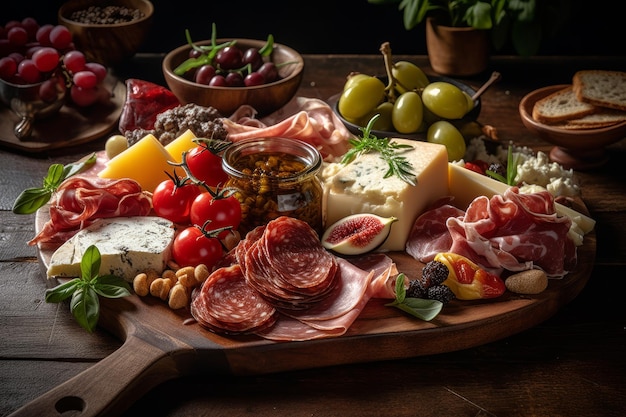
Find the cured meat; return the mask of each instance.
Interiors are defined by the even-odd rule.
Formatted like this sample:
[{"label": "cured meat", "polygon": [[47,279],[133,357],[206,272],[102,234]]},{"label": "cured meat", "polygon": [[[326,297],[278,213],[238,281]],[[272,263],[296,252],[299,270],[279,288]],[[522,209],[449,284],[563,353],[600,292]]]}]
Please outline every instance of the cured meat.
[{"label": "cured meat", "polygon": [[543,269],[549,277],[561,277],[576,267],[576,247],[568,234],[571,223],[570,217],[558,216],[555,210],[553,196],[546,191],[529,194],[520,194],[518,187],[510,187],[502,196],[498,195],[491,198],[479,197],[471,204],[463,218],[448,218],[448,225],[453,241],[450,251],[467,257],[479,264],[496,271],[500,270],[519,271],[534,268]]},{"label": "cured meat", "polygon": [[50,205],[49,211],[50,219],[41,229],[37,235],[27,244],[32,245],[39,243],[61,243],[67,240],[81,229],[87,226],[97,219],[102,218],[141,216],[148,215],[152,209],[151,197],[143,191],[139,183],[131,179],[106,179],[95,177],[74,176],[67,179],[59,186]]},{"label": "cured meat", "polygon": [[[390,257],[383,253],[371,253],[366,255],[349,259],[352,264],[363,270],[372,271],[373,277],[369,284],[368,293],[369,297],[373,298],[394,299],[396,295],[396,281],[400,272],[395,263]],[[408,288],[409,281],[408,277],[405,277],[405,287]]]},{"label": "cured meat", "polygon": [[233,265],[228,267],[220,268],[213,272],[204,283],[200,291],[192,301],[190,308],[192,316],[202,325],[212,330],[224,333],[249,333],[273,325],[276,319],[276,309],[268,303],[252,288],[246,284],[244,276],[239,265]]},{"label": "cured meat", "polygon": [[432,207],[417,218],[409,234],[406,245],[406,252],[414,258],[424,263],[431,261],[437,253],[448,251],[452,244],[452,238],[450,234],[446,223],[448,218],[455,217],[461,217],[466,213],[449,203],[451,198],[442,199]]},{"label": "cured meat", "polygon": [[490,198],[483,196],[477,197],[461,215],[451,207],[442,206],[435,208],[419,217],[407,242],[407,252],[424,263],[430,260],[439,252],[450,252],[465,256],[489,272],[500,275],[504,270],[517,271],[540,267],[549,277],[561,277],[576,267],[576,246],[568,234],[571,223],[570,218],[556,214],[553,195],[546,191],[522,195],[517,187],[511,187],[502,195],[497,195]]},{"label": "cured meat", "polygon": [[282,109],[261,120],[262,123],[252,123],[249,115],[242,116],[242,123],[232,118],[226,118],[222,120],[224,127],[228,133],[228,139],[234,143],[242,140],[263,137],[282,137],[302,140],[317,148],[324,159],[330,160],[342,156],[350,148],[349,141],[353,136],[335,114],[330,106],[321,100],[301,97],[296,97]]},{"label": "cured meat", "polygon": [[158,114],[180,105],[179,101],[171,91],[161,86],[147,81],[132,78],[126,80],[126,98],[119,123],[119,131],[123,134],[127,131],[139,129],[149,130],[153,129]]}]

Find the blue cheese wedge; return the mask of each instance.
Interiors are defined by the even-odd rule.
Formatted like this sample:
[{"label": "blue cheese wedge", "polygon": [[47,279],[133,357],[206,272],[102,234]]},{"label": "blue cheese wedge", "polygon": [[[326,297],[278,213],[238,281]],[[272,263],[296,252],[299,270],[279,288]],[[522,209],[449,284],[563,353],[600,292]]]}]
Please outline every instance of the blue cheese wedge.
[{"label": "blue cheese wedge", "polygon": [[138,273],[153,269],[160,273],[165,269],[171,253],[171,247],[175,233],[174,223],[162,218],[153,216],[138,216],[134,217],[122,217],[99,220],[80,231],[56,250],[51,257],[47,273],[47,277],[80,277],[80,262],[85,251],[90,245],[95,245],[101,253],[100,275],[113,274],[131,282]]},{"label": "blue cheese wedge", "polygon": [[321,173],[324,184],[325,225],[329,225],[344,217],[352,214],[369,213],[385,217],[395,216],[398,220],[393,225],[389,236],[380,249],[391,251],[403,251],[410,231],[417,217],[438,199],[448,195],[448,158],[445,146],[436,144],[405,139],[392,139],[396,142],[409,145],[413,148],[401,153],[412,166],[416,177],[416,185],[410,185],[396,176],[383,178],[389,168],[387,162],[383,160],[377,152],[363,154],[347,165],[336,163],[328,164]]}]

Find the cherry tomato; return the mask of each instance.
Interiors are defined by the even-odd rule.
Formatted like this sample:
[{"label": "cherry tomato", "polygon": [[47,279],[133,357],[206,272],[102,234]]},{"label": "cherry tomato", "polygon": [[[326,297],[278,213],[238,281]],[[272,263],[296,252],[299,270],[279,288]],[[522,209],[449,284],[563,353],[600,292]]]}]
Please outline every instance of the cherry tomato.
[{"label": "cherry tomato", "polygon": [[189,266],[196,266],[200,264],[205,264],[210,270],[223,257],[223,250],[222,245],[218,238],[206,236],[200,228],[190,226],[185,229],[175,237],[172,247],[172,257],[176,263],[182,267]]},{"label": "cherry tomato", "polygon": [[154,209],[157,215],[178,224],[188,224],[190,219],[190,212],[192,204],[196,197],[201,193],[201,189],[196,185],[191,183],[187,183],[181,186],[177,185],[173,179],[163,180],[154,190],[152,200]]},{"label": "cherry tomato", "polygon": [[203,146],[199,145],[192,149],[186,156],[186,162],[189,169],[194,176],[199,180],[204,182],[209,186],[215,187],[220,184],[224,184],[228,179],[227,175],[222,168],[222,160],[221,156],[215,154]]},{"label": "cherry tomato", "polygon": [[[202,226],[209,220],[211,221],[207,228],[209,231],[224,227],[232,226],[233,231],[237,229],[241,221],[242,214],[240,201],[232,196],[219,196],[215,197],[207,192],[201,194],[196,197],[191,206],[190,215],[190,220],[193,225]],[[224,238],[229,232],[225,231],[219,234],[219,238]]]}]

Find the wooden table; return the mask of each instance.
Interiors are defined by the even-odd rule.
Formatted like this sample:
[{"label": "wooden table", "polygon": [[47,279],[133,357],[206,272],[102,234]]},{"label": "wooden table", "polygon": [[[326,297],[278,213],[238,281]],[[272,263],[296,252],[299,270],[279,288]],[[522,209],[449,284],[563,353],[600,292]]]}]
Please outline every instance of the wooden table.
[{"label": "wooden table", "polygon": [[[128,409],[124,415],[181,416],[279,416],[418,416],[626,416],[626,318],[623,299],[626,273],[626,172],[622,164],[626,157],[626,140],[610,146],[610,161],[594,171],[578,172],[584,201],[596,221],[597,253],[592,275],[580,295],[542,324],[516,335],[478,347],[450,353],[392,361],[348,365],[257,376],[216,377],[210,373],[171,380],[151,390]],[[44,154],[25,154],[0,147],[1,187],[0,199],[0,416],[5,416],[119,349],[122,342],[100,328],[90,335],[75,323],[66,304],[48,304],[42,299],[47,285],[34,248],[25,243],[34,236],[34,217],[11,213],[12,202],[23,188],[40,185],[50,163],[74,161],[90,151],[103,149],[105,137],[83,146]],[[626,70],[626,58],[541,57],[526,60],[514,57],[493,57],[489,72],[465,81],[477,87],[496,69],[503,79],[484,94],[479,122],[497,127],[500,139],[546,151],[552,147],[528,132],[521,123],[517,108],[520,98],[533,89],[552,84],[568,83],[576,70],[593,68]],[[383,75],[383,61],[381,56],[307,55],[300,95],[327,99],[340,90],[347,72],[354,71]],[[158,56],[138,56],[131,67],[120,69],[119,77],[136,77],[162,83]],[[396,57],[413,61],[428,71],[428,62],[424,56]]]}]

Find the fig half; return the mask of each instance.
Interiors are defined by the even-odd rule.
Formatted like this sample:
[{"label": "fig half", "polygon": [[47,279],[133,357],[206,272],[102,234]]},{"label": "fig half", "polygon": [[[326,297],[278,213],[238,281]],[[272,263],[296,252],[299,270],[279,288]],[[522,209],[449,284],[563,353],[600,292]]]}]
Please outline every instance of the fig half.
[{"label": "fig half", "polygon": [[321,240],[324,247],[337,253],[347,255],[360,255],[374,250],[384,243],[390,233],[392,224],[397,221],[397,217],[384,217],[373,214],[364,213],[349,215],[339,220],[327,228],[324,233]]}]

